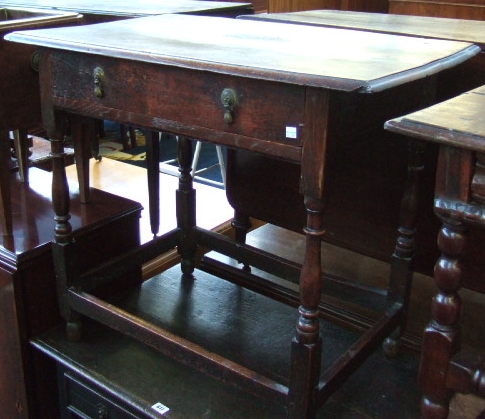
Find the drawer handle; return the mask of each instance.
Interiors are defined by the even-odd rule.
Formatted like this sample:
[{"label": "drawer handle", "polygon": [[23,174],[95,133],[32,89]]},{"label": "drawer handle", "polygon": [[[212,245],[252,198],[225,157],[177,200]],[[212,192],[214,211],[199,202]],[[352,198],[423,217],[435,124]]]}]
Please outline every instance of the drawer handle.
[{"label": "drawer handle", "polygon": [[94,95],[98,98],[102,98],[104,95],[103,85],[104,75],[104,71],[101,67],[96,67],[93,72],[94,82],[95,87],[94,88]]},{"label": "drawer handle", "polygon": [[98,419],[109,419],[109,414],[108,410],[104,405],[100,404],[98,406]]},{"label": "drawer handle", "polygon": [[233,89],[225,88],[221,94],[221,100],[224,111],[224,122],[227,124],[231,124],[234,118],[233,113],[234,109],[236,105],[236,97],[237,99],[236,93]]}]

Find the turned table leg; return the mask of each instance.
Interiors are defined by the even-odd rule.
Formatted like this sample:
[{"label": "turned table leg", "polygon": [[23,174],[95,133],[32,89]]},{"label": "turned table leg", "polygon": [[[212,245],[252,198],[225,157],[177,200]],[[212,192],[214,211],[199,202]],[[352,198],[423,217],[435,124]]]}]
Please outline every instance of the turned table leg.
[{"label": "turned table leg", "polygon": [[191,175],[192,149],[192,144],[189,138],[180,136],[178,142],[178,158],[180,169],[179,184],[176,193],[176,209],[177,225],[181,230],[180,242],[178,247],[178,251],[182,259],[181,264],[182,274],[192,276],[195,266],[195,254],[197,246],[196,239],[194,236],[194,228],[196,224],[196,206],[195,191],[193,187],[193,180]]},{"label": "turned table leg", "polygon": [[425,147],[425,142],[410,140],[408,144],[408,173],[405,188],[401,202],[398,232],[398,236],[391,262],[391,267],[389,283],[389,288],[387,296],[387,306],[390,307],[397,302],[402,304],[405,308],[400,327],[394,331],[392,335],[385,340],[383,346],[384,351],[387,356],[395,356],[399,350],[400,342],[400,338],[406,325],[407,313],[412,279],[414,270],[413,263],[416,248],[415,243],[416,222],[419,208],[419,195],[420,177],[423,170],[423,155]]},{"label": "turned table leg", "polygon": [[62,134],[57,133],[49,135],[51,139],[51,151],[53,175],[52,182],[52,198],[55,215],[55,241],[53,244],[53,254],[56,277],[57,291],[60,314],[66,322],[66,333],[69,340],[78,341],[81,336],[81,328],[79,315],[70,308],[68,298],[68,291],[71,285],[75,282],[79,275],[76,244],[72,239],[72,227],[70,223],[70,201],[69,190],[65,168],[65,154]]},{"label": "turned table leg", "polygon": [[322,222],[322,210],[323,204],[321,200],[306,199],[307,213],[307,226],[304,230],[306,237],[306,248],[305,257],[300,276],[300,295],[299,318],[297,323],[296,334],[292,341],[289,394],[288,419],[311,419],[315,417],[317,408],[315,399],[320,375],[322,343],[320,333],[319,310],[318,306],[321,298],[322,289],[321,274],[321,238],[324,233]]},{"label": "turned table leg", "polygon": [[146,135],[147,177],[148,185],[149,207],[149,211],[151,231],[154,236],[158,235],[160,223],[160,175],[159,164],[160,142],[160,135],[158,131],[149,130]]}]

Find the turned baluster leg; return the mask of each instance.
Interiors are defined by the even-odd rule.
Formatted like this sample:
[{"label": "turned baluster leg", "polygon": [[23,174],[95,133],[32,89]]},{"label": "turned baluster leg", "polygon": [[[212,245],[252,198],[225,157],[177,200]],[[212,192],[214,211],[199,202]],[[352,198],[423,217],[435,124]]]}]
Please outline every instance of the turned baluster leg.
[{"label": "turned baluster leg", "polygon": [[178,157],[180,174],[178,188],[176,192],[176,207],[177,225],[181,230],[180,242],[178,247],[178,251],[182,258],[181,264],[182,274],[192,276],[195,266],[195,262],[196,240],[194,236],[194,228],[196,224],[196,208],[195,191],[193,187],[193,179],[191,175],[192,149],[192,144],[189,138],[183,137],[179,137],[178,144]]},{"label": "turned baluster leg", "polygon": [[79,185],[79,190],[81,202],[85,203],[89,202],[90,196],[90,178],[89,163],[91,156],[91,149],[92,139],[95,134],[95,128],[96,120],[95,120],[77,115],[72,115],[70,118],[70,125],[73,141],[75,155],[76,167]]},{"label": "turned baluster leg", "polygon": [[465,246],[466,238],[466,229],[461,220],[442,217],[443,225],[438,236],[438,245],[442,255],[435,266],[434,278],[438,291],[432,302],[432,320],[426,328],[424,334],[422,354],[419,375],[419,381],[423,392],[422,405],[422,414],[424,419],[446,419],[449,412],[449,403],[453,392],[446,386],[447,374],[451,358],[460,350],[461,336],[460,322],[461,306],[461,299],[458,293],[462,279],[462,271],[459,260]]},{"label": "turned baluster leg", "polygon": [[[384,341],[383,350],[387,356],[395,356],[399,350],[400,338],[406,325],[407,317],[407,311],[414,268],[413,264],[415,252],[415,229],[419,206],[419,190],[421,173],[424,169],[423,158],[425,146],[424,142],[416,140],[410,140],[408,144],[408,173],[404,193],[401,201],[397,242],[391,260],[391,267],[387,300],[387,307],[391,307],[397,302],[403,305],[404,309],[400,327],[394,331],[392,335]],[[418,109],[422,109],[435,103],[436,93],[436,76],[431,76],[422,81]]]},{"label": "turned baluster leg", "polygon": [[291,352],[291,362],[289,392],[288,419],[310,419],[315,417],[317,408],[315,398],[319,380],[321,365],[321,358],[322,344],[320,334],[319,312],[318,305],[320,301],[322,291],[321,278],[321,238],[324,233],[321,213],[323,205],[321,201],[306,199],[307,211],[307,226],[304,230],[306,237],[306,250],[300,278],[300,297],[299,318],[297,323],[296,334],[292,341]]},{"label": "turned baluster leg", "polygon": [[391,262],[388,294],[387,295],[387,307],[391,307],[397,302],[403,304],[404,308],[403,315],[400,327],[394,331],[392,335],[384,341],[383,348],[387,356],[395,356],[399,348],[400,338],[406,325],[407,315],[407,310],[413,273],[413,261],[415,253],[415,228],[419,204],[419,189],[421,172],[424,170],[423,161],[423,155],[425,147],[425,142],[412,140],[408,144],[408,173],[404,193],[401,202],[398,232],[398,236]]},{"label": "turned baluster leg", "polygon": [[321,359],[322,345],[320,333],[319,311],[322,289],[321,239],[325,232],[323,225],[323,190],[324,180],[330,98],[328,92],[320,90],[308,89],[306,97],[303,142],[301,165],[301,190],[305,198],[307,221],[304,230],[306,237],[305,254],[299,280],[300,306],[295,336],[292,341],[291,350],[290,379],[288,401],[288,419],[313,419],[316,415],[317,406],[316,399],[321,367]]},{"label": "turned baluster leg", "polygon": [[69,191],[65,169],[65,155],[63,141],[63,136],[58,134],[50,134],[51,142],[51,151],[53,178],[52,179],[52,198],[55,215],[55,241],[53,244],[53,255],[56,274],[57,293],[60,313],[66,322],[66,331],[67,335],[70,340],[80,340],[81,329],[79,316],[69,308],[68,295],[68,290],[75,281],[79,274],[77,259],[76,243],[72,241],[72,227],[70,223],[70,202]]},{"label": "turned baluster leg", "polygon": [[159,164],[160,142],[160,136],[159,132],[149,130],[146,135],[146,146],[147,152],[146,156],[147,166],[148,193],[149,199],[149,205],[150,225],[152,234],[156,236],[159,231],[160,221],[160,175]]}]

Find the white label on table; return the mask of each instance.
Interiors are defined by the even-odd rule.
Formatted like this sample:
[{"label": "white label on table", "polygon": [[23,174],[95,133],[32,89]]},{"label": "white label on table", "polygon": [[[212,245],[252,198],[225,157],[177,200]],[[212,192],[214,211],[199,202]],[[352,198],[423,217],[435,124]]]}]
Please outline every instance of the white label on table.
[{"label": "white label on table", "polygon": [[286,129],[286,138],[296,139],[297,137],[297,127],[287,126]]},{"label": "white label on table", "polygon": [[158,402],[151,406],[151,407],[159,413],[164,414],[169,411],[169,408],[162,404],[163,403]]}]

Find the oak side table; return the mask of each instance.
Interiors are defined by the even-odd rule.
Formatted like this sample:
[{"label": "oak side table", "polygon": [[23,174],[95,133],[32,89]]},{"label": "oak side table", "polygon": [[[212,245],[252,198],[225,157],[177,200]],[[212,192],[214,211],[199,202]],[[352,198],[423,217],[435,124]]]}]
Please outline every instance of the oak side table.
[{"label": "oak side table", "polygon": [[[321,373],[320,303],[322,290],[321,238],[324,234],[325,194],[327,149],[334,141],[328,133],[329,116],[337,112],[335,95],[347,93],[351,97],[388,91],[392,101],[392,89],[417,81],[431,82],[439,72],[460,64],[478,53],[480,48],[469,43],[436,40],[296,25],[290,32],[286,24],[198,16],[164,15],[62,30],[24,31],[8,35],[10,41],[37,45],[43,51],[40,63],[44,123],[52,143],[53,167],[53,198],[56,217],[54,258],[61,289],[59,304],[71,340],[82,339],[81,315],[91,318],[143,342],[181,362],[257,396],[267,398],[286,407],[288,418],[314,418],[318,408],[326,399],[383,340],[405,322],[409,276],[394,273],[388,291],[375,295],[385,303],[378,319],[334,364]],[[63,162],[63,139],[66,117],[76,126],[79,116],[106,119],[179,135],[180,186],[177,191],[177,227],[113,261],[105,261],[98,269],[82,275],[72,262],[74,255],[69,219],[69,192]],[[219,338],[177,334],[177,314],[161,321],[150,314],[124,308],[92,294],[98,285],[109,283],[113,269],[119,273],[176,247],[181,257],[181,280],[186,285],[180,289],[180,309],[190,309],[190,284],[198,275],[196,251],[199,246],[220,252],[298,284],[298,292],[261,281],[242,271],[234,280],[267,296],[299,307],[295,310],[296,330],[288,346],[272,349],[287,353],[288,371],[279,373],[259,369],[253,356],[237,363],[234,358],[244,347],[222,356],[215,347]],[[301,183],[307,211],[305,258],[301,266],[292,265],[277,257],[197,226],[195,193],[191,176],[191,144],[189,137],[290,161],[301,166]],[[271,346],[273,325],[267,323],[267,344]],[[309,39],[327,40],[315,49]],[[82,144],[86,139],[79,135],[73,139]],[[263,315],[257,324],[265,324]]]}]

